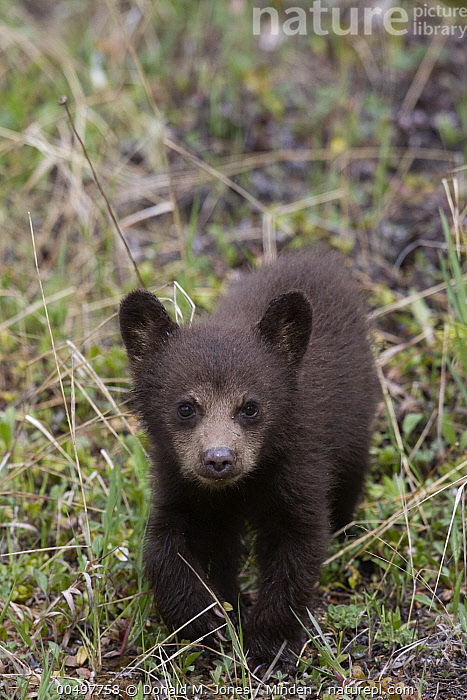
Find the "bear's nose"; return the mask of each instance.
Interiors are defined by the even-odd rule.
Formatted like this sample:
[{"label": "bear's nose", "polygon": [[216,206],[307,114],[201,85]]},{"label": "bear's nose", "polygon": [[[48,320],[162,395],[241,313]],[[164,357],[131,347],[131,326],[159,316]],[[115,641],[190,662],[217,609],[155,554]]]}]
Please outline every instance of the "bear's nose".
[{"label": "bear's nose", "polygon": [[235,464],[235,457],[232,451],[226,447],[214,447],[216,448],[211,448],[206,451],[203,456],[203,461],[206,468],[210,471],[219,476],[231,470]]}]

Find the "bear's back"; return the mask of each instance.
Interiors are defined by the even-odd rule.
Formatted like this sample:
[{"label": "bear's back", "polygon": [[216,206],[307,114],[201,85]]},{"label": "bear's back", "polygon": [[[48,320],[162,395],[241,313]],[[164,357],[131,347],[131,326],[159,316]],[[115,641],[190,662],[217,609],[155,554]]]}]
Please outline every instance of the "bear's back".
[{"label": "bear's back", "polygon": [[209,318],[215,324],[252,328],[261,319],[272,299],[293,290],[300,290],[306,294],[312,307],[313,315],[312,344],[335,350],[336,353],[349,345],[366,346],[367,328],[364,309],[359,291],[350,271],[346,268],[340,255],[320,247],[316,250],[302,250],[280,256],[275,262],[252,273],[243,275],[240,279],[229,287],[225,296],[221,298],[218,308]]}]

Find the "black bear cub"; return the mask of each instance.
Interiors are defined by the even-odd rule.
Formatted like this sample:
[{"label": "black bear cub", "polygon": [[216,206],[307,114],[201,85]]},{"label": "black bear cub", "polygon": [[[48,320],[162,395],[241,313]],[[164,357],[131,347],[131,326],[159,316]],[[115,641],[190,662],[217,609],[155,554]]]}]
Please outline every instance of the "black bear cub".
[{"label": "black bear cub", "polygon": [[355,282],[337,255],[320,249],[283,255],[274,263],[246,276],[230,288],[213,314],[190,326],[181,328],[172,320],[156,297],[147,291],[133,291],[122,300],[119,323],[131,366],[136,407],[151,442],[154,482],[154,505],[149,525],[145,553],[145,565],[158,608],[166,624],[175,629],[184,626],[179,636],[195,640],[223,624],[203,580],[221,600],[238,609],[240,540],[247,523],[255,530],[260,583],[256,600],[243,625],[245,646],[252,664],[270,664],[283,645],[280,664],[285,670],[292,668],[302,644],[303,628],[296,616],[306,622],[308,609],[331,533],[347,524],[352,518],[363,484],[379,388],[367,335],[365,316]]}]

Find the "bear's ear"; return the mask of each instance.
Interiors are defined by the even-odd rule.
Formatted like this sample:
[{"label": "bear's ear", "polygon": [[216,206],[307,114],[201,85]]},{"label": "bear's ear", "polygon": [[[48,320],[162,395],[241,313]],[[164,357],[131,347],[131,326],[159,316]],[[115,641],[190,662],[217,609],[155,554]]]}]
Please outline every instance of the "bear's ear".
[{"label": "bear's ear", "polygon": [[283,354],[292,368],[296,368],[304,355],[310,338],[312,325],[312,311],[310,303],[304,294],[299,291],[293,291],[279,296],[271,301],[263,317],[256,327],[263,338]]},{"label": "bear's ear", "polygon": [[130,365],[134,367],[151,351],[156,351],[169,335],[180,328],[170,317],[156,296],[146,290],[135,290],[124,297],[120,306],[119,317],[121,334],[126,347]]}]

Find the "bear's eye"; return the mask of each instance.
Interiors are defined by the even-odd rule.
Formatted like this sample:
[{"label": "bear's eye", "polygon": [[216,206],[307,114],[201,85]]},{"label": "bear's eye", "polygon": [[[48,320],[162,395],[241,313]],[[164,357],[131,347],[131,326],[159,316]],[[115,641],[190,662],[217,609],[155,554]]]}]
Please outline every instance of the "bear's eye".
[{"label": "bear's eye", "polygon": [[259,405],[254,402],[247,402],[243,407],[241,411],[241,415],[247,418],[254,418],[258,416],[259,414]]},{"label": "bear's eye", "polygon": [[183,419],[187,419],[192,417],[195,413],[195,409],[192,405],[187,403],[183,403],[178,406],[177,411],[179,417]]}]

